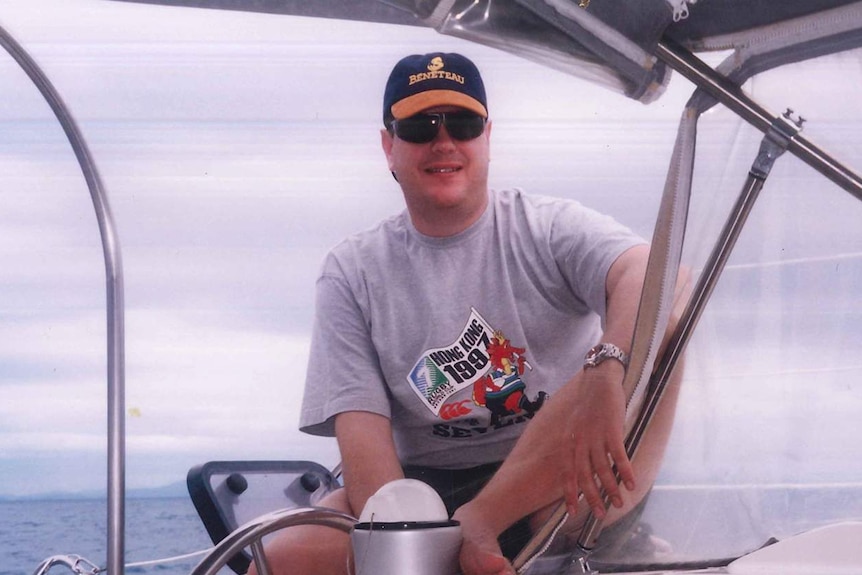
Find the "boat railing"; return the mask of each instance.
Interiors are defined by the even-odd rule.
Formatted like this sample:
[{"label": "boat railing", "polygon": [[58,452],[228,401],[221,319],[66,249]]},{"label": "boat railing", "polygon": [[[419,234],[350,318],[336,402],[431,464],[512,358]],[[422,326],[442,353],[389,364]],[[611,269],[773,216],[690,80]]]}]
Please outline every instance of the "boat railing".
[{"label": "boat railing", "polygon": [[259,575],[270,575],[272,571],[263,552],[263,537],[279,530],[298,525],[315,525],[331,527],[349,534],[353,529],[357,521],[354,517],[331,509],[314,507],[305,507],[277,511],[263,515],[247,523],[234,531],[215,546],[211,552],[205,557],[191,573],[191,575],[214,575],[227,564],[229,559],[247,547],[251,547],[255,565]]},{"label": "boat railing", "polygon": [[72,554],[66,555],[54,555],[42,561],[34,572],[34,575],[43,575],[49,571],[52,567],[59,565],[64,566],[74,573],[80,575],[95,575],[103,570],[88,560],[78,555]]}]

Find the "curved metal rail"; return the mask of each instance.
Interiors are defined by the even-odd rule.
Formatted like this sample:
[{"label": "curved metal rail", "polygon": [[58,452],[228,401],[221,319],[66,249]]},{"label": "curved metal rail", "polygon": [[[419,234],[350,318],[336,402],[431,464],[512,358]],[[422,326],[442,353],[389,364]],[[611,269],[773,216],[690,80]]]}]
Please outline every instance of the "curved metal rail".
[{"label": "curved metal rail", "polygon": [[77,575],[97,575],[101,570],[95,565],[86,559],[78,555],[55,555],[44,560],[37,568],[34,572],[34,575],[44,575],[53,567],[57,565],[62,565]]},{"label": "curved metal rail", "polygon": [[61,125],[72,147],[88,186],[99,226],[106,270],[107,292],[108,448],[108,534],[107,570],[112,575],[122,575],[124,571],[124,547],[125,423],[124,414],[125,396],[124,373],[124,299],[122,261],[118,236],[105,191],[93,158],[78,126],[56,89],[37,64],[24,48],[0,25],[0,43],[25,72],[43,96]]},{"label": "curved metal rail", "polygon": [[[773,128],[775,116],[745,94],[740,87],[734,84],[700,60],[668,39],[665,39],[657,45],[655,53],[657,57],[761,132],[767,133]],[[790,138],[787,148],[789,152],[862,201],[862,177],[801,135],[795,134]]]},{"label": "curved metal rail", "polygon": [[285,528],[300,525],[314,525],[331,527],[349,533],[357,522],[354,517],[331,509],[308,507],[276,511],[262,516],[238,528],[219,543],[198,565],[190,575],[214,575],[227,564],[229,559],[247,547],[252,547],[256,567],[260,575],[268,575],[271,571],[262,551],[261,539],[266,535]]}]

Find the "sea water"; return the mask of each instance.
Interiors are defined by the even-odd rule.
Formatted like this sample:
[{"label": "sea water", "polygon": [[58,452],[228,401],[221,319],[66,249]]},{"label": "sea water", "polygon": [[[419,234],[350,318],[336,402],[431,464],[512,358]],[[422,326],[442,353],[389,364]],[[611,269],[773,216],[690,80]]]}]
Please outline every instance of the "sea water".
[{"label": "sea water", "polygon": [[[46,500],[0,501],[0,575],[30,575],[44,559],[54,555],[71,554],[79,555],[101,568],[105,567],[107,552],[106,527],[107,521],[105,500]],[[125,562],[131,564],[180,556],[211,548],[212,544],[190,500],[185,497],[129,499],[126,504]],[[157,573],[161,575],[179,575],[188,573],[201,560],[202,555],[151,566],[128,567],[127,572],[131,574]],[[63,566],[55,566],[50,573],[70,573]],[[231,573],[227,568],[222,573]]]}]

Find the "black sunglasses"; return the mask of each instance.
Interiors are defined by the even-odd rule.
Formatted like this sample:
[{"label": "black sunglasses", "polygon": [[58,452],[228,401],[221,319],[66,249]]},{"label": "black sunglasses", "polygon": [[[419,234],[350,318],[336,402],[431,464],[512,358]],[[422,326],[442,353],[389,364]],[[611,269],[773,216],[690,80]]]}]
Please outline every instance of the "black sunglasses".
[{"label": "black sunglasses", "polygon": [[455,140],[464,141],[475,139],[483,133],[487,119],[472,112],[460,111],[458,112],[434,113],[422,113],[399,120],[394,120],[391,124],[391,129],[397,137],[407,142],[421,144],[430,142],[436,138],[441,126],[445,125],[448,134]]}]

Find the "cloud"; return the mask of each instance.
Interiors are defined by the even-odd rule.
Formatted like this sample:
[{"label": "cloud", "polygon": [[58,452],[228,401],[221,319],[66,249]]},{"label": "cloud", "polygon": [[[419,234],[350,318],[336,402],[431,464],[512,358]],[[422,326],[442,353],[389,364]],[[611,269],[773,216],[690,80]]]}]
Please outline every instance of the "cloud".
[{"label": "cloud", "polygon": [[[261,331],[212,313],[157,310],[129,310],[126,319],[126,434],[127,456],[133,469],[139,469],[137,462],[150,461],[160,468],[159,477],[173,476],[172,481],[181,479],[187,467],[207,459],[313,457],[309,449],[291,447],[303,441],[296,430],[308,348],[308,337],[269,329]],[[104,339],[97,314],[88,314],[47,327],[43,322],[18,326],[0,325],[0,341],[17,340],[18,348],[0,354],[0,365],[23,361],[19,377],[5,377],[0,386],[0,456],[4,461],[51,458],[52,454],[65,453],[98,458],[106,446],[106,387]],[[334,466],[334,443],[317,440],[317,453]],[[26,363],[37,361],[62,367],[38,378]],[[144,476],[129,475],[131,485],[152,484],[147,470],[141,469]],[[165,469],[159,458],[175,462],[180,468]],[[100,465],[89,473],[95,482],[103,471]],[[51,331],[51,345],[45,346],[44,331]]]},{"label": "cloud", "polygon": [[37,399],[28,397],[28,390],[23,386],[31,386],[38,389],[51,382],[45,379],[45,373],[62,374],[64,381],[79,382],[95,375],[95,367],[104,356],[105,342],[105,330],[104,319],[98,313],[69,311],[49,316],[26,310],[18,314],[4,313],[4,321],[0,323],[0,341],[5,342],[0,351],[0,362],[4,367],[0,375],[0,386],[5,388],[17,385],[23,387],[11,399],[20,398],[21,404],[26,399]]}]

